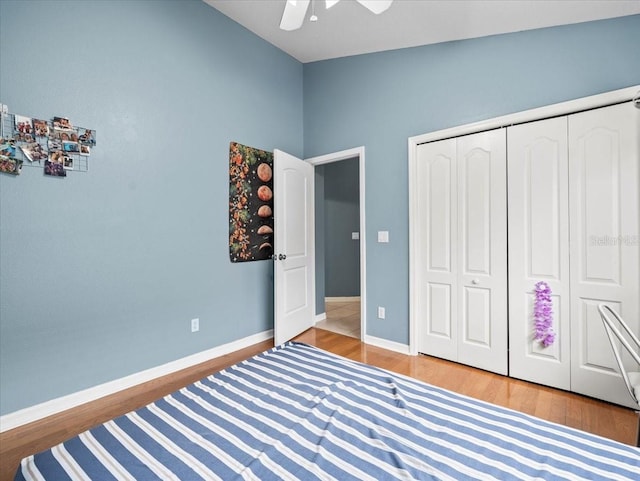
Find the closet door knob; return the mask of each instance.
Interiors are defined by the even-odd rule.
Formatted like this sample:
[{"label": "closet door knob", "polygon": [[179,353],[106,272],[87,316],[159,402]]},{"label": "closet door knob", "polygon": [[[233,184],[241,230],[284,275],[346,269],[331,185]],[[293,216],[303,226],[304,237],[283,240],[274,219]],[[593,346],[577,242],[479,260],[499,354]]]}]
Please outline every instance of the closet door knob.
[{"label": "closet door knob", "polygon": [[475,285],[479,284],[480,283],[479,279],[476,278],[472,280],[471,283]]}]

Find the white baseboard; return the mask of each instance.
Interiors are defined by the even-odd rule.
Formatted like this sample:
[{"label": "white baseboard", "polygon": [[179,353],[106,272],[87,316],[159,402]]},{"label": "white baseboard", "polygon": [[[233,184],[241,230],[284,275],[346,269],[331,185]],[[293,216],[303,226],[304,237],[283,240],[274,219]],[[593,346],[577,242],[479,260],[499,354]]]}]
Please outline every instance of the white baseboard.
[{"label": "white baseboard", "polygon": [[396,352],[407,355],[410,355],[410,349],[409,345],[404,344],[393,341],[390,341],[385,339],[367,335],[366,334],[363,340],[364,343]]},{"label": "white baseboard", "polygon": [[343,297],[325,297],[325,302],[349,302],[360,301],[360,296],[354,296],[350,297],[347,296]]},{"label": "white baseboard", "polygon": [[269,339],[273,337],[273,330],[268,330],[204,351],[152,368],[112,381],[16,411],[0,417],[0,432],[4,432],[66,410],[123,390],[181,370],[244,348]]},{"label": "white baseboard", "polygon": [[324,320],[326,320],[326,311],[325,313],[317,314],[315,317],[315,322],[316,324]]}]

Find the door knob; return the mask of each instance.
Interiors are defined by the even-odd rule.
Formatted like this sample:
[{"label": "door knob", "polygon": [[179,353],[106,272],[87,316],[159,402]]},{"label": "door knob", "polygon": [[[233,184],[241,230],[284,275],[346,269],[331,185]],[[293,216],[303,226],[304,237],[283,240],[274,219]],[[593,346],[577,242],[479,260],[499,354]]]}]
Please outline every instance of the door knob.
[{"label": "door knob", "polygon": [[471,283],[475,285],[479,284],[480,283],[479,279],[476,278],[472,280]]},{"label": "door knob", "polygon": [[282,260],[286,259],[286,255],[282,254],[279,254],[279,259]]}]

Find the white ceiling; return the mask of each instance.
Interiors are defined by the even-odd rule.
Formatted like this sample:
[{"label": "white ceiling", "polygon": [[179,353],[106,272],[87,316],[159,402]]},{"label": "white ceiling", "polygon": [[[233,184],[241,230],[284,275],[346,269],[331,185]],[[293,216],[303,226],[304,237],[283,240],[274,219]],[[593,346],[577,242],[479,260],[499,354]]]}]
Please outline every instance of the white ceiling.
[{"label": "white ceiling", "polygon": [[[325,9],[324,0],[312,0],[319,20],[315,22],[306,21],[301,29],[289,32],[280,30],[279,25],[286,0],[202,0],[272,44],[304,63],[314,61],[360,54],[526,30],[636,14],[640,14],[640,0],[395,0],[389,9],[380,15],[375,15],[353,0],[342,0],[329,10]],[[307,13],[307,20],[311,13],[311,4]]]}]

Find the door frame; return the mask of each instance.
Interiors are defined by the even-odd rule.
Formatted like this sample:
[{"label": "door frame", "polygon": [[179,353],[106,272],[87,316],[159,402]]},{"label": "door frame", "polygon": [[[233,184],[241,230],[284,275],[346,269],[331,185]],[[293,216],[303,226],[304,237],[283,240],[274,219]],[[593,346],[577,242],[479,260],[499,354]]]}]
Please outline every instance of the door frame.
[{"label": "door frame", "polygon": [[[308,162],[314,166],[314,167],[344,160],[355,158],[359,158],[359,228],[360,268],[360,327],[361,329],[360,340],[364,340],[366,335],[366,271],[366,242],[365,213],[365,146],[352,148],[319,156],[304,159]],[[313,301],[315,306],[316,300],[315,274],[314,275],[314,282]],[[315,223],[313,226],[313,239],[315,239]],[[315,261],[315,248],[314,250],[314,263]]]},{"label": "door frame", "polygon": [[606,106],[631,100],[635,100],[636,106],[640,106],[640,84],[635,86],[568,101],[468,124],[419,135],[408,138],[408,177],[409,199],[409,351],[411,355],[417,355],[420,324],[417,319],[416,304],[418,288],[418,274],[413,262],[420,247],[417,242],[417,220],[420,208],[418,204],[417,185],[417,148],[421,144],[508,126],[577,112]]}]

